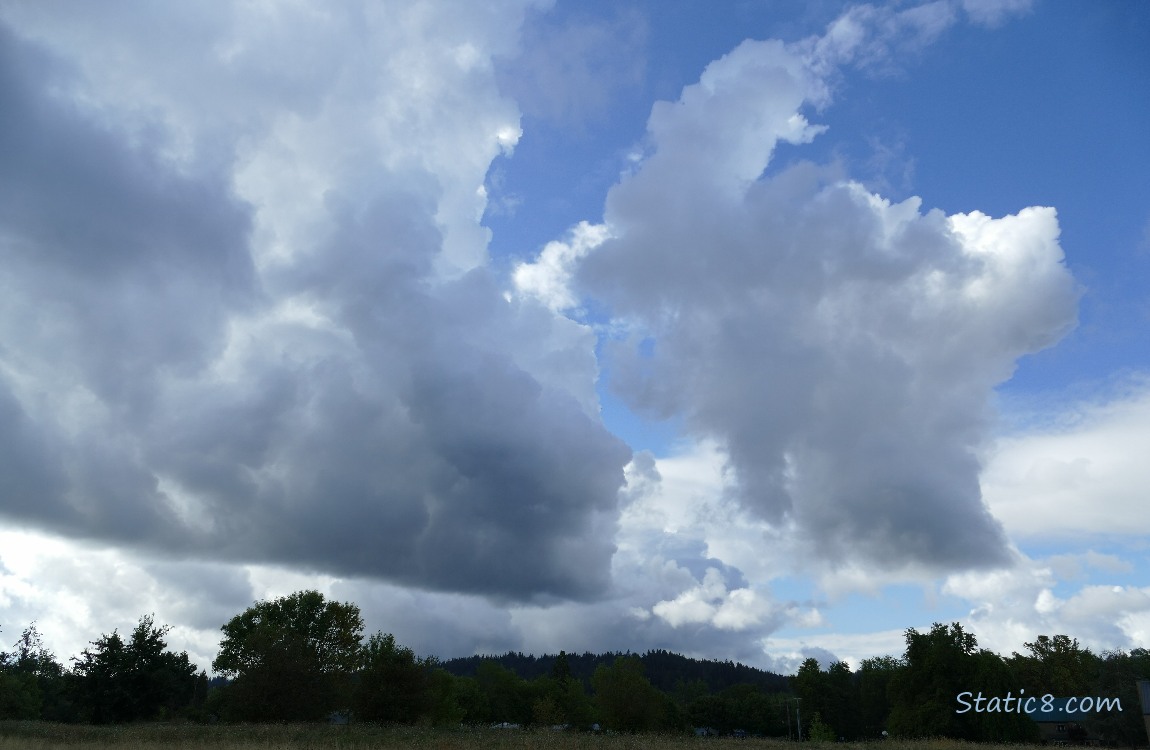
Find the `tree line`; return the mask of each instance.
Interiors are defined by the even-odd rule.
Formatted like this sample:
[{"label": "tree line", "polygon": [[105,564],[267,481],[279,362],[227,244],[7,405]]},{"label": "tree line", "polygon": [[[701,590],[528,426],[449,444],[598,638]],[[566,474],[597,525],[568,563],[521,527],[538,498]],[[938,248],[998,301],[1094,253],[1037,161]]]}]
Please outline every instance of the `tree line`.
[{"label": "tree line", "polygon": [[[682,683],[702,682],[708,692],[716,693],[737,685],[752,685],[766,692],[789,692],[790,678],[732,661],[703,660],[687,657],[661,649],[654,649],[638,655],[645,674],[654,686],[667,693],[675,693]],[[532,680],[550,673],[559,657],[553,654],[537,655],[509,652],[501,655],[479,655],[449,659],[442,662],[440,666],[456,676],[474,676],[480,664],[492,660],[526,680]],[[589,686],[592,675],[601,664],[611,665],[618,657],[632,654],[619,652],[598,653],[562,654],[572,675]]]},{"label": "tree line", "polygon": [[167,649],[167,628],[143,616],[130,635],[102,634],[65,669],[46,648],[34,624],[25,629],[11,652],[0,652],[0,718],[101,724],[164,720],[260,722],[351,720],[355,722],[543,726],[624,731],[689,731],[693,728],[818,740],[940,736],[976,741],[1017,742],[1038,740],[1036,723],[1019,712],[957,712],[956,697],[965,690],[992,695],[1089,695],[1119,698],[1124,711],[1094,714],[1085,721],[1095,734],[1123,745],[1146,743],[1134,681],[1150,674],[1150,653],[1143,649],[1095,654],[1065,635],[1041,636],[1007,658],[984,649],[960,624],[935,624],[928,633],[907,629],[905,654],[865,659],[856,672],[841,660],[825,668],[810,658],[789,678],[728,662],[704,662],[661,651],[633,654],[473,657],[446,662],[419,656],[382,631],[364,638],[364,624],[357,605],[326,600],[318,591],[304,591],[253,605],[224,624],[212,681],[184,654]]},{"label": "tree line", "polygon": [[981,742],[1033,742],[1039,739],[1037,724],[1018,710],[967,710],[956,698],[963,692],[980,693],[987,698],[1014,696],[1089,696],[1119,699],[1122,709],[1084,715],[1082,726],[1105,741],[1129,746],[1146,744],[1147,739],[1135,682],[1150,675],[1150,650],[1112,651],[1097,655],[1066,635],[1040,636],[1024,645],[1026,652],[1005,657],[978,647],[976,637],[956,622],[948,626],[936,623],[929,632],[905,631],[906,649],[901,659],[889,656],[865,659],[855,673],[843,662],[832,663],[824,671],[815,659],[806,659],[793,679],[793,689],[805,716],[812,718],[807,732],[829,738],[865,739],[879,736],[884,730],[894,736],[913,737],[942,736]]},{"label": "tree line", "polygon": [[58,722],[103,724],[174,718],[179,715],[192,716],[203,706],[208,694],[208,677],[191,663],[186,653],[177,654],[168,650],[165,637],[169,630],[168,626],[156,626],[151,616],[144,616],[126,639],[116,631],[101,636],[74,658],[70,669],[66,669],[45,646],[34,622],[25,629],[11,652],[0,652],[0,719],[35,719]]}]

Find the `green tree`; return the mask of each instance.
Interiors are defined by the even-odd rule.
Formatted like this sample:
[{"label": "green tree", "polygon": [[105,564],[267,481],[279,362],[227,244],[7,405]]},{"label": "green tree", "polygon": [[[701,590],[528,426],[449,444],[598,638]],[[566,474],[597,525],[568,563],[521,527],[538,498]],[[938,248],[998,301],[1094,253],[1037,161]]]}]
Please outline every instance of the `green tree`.
[{"label": "green tree", "polygon": [[40,714],[40,698],[33,680],[24,675],[19,674],[14,668],[15,656],[0,650],[0,720],[17,719],[38,719]]},{"label": "green tree", "polygon": [[696,697],[687,707],[686,712],[692,726],[712,728],[720,732],[728,732],[735,728],[734,725],[735,719],[729,699],[724,695],[707,694]]},{"label": "green tree", "polygon": [[536,678],[530,685],[532,708],[532,723],[542,726],[563,725],[586,726],[592,723],[592,707],[581,682],[571,677],[568,672],[564,678],[560,669],[560,678],[555,677],[556,671],[553,667],[550,674]]},{"label": "green tree", "polygon": [[278,721],[320,720],[333,711],[347,708],[351,699],[351,676],[361,664],[362,620],[358,606],[348,603],[328,602],[319,591],[302,591],[270,601],[258,602],[222,626],[223,637],[213,667],[217,673],[234,678],[221,702],[226,719]]},{"label": "green tree", "polygon": [[902,668],[895,672],[889,683],[891,706],[889,725],[891,734],[907,737],[945,736],[957,739],[984,742],[1030,742],[1038,739],[1036,726],[1030,718],[1016,711],[959,711],[958,696],[965,691],[1003,698],[1009,693],[1018,696],[1020,688],[1017,678],[1004,660],[993,652],[977,649],[977,639],[957,622],[948,627],[936,622],[929,633],[921,634],[912,629],[907,630],[907,646]]},{"label": "green tree", "polygon": [[592,678],[596,704],[602,722],[607,728],[623,731],[643,731],[663,728],[677,717],[669,715],[666,704],[671,701],[654,687],[644,675],[642,662],[637,655],[619,656],[610,667],[602,664],[597,667]]},{"label": "green tree", "polygon": [[828,674],[822,671],[817,660],[813,658],[808,658],[803,661],[792,680],[793,691],[800,700],[799,708],[806,716],[810,717],[817,713],[823,716],[827,715],[827,700],[829,689]]},{"label": "green tree", "polygon": [[13,646],[14,650],[11,654],[0,652],[0,719],[44,719],[57,721],[69,718],[65,695],[64,670],[44,644],[34,622],[22,631],[21,637]]},{"label": "green tree", "polygon": [[816,711],[809,723],[808,734],[810,741],[815,742],[835,742],[838,736],[834,728],[825,723],[822,719],[820,712]]},{"label": "green tree", "polygon": [[460,721],[465,724],[472,725],[488,724],[492,721],[490,708],[487,699],[475,677],[454,677],[453,682],[453,697],[461,713]]},{"label": "green tree", "polygon": [[99,724],[129,721],[135,718],[126,678],[129,668],[129,659],[126,653],[126,644],[115,629],[111,634],[104,634],[90,644],[93,648],[83,650],[72,671],[77,677],[77,690],[85,718],[92,723]]},{"label": "green tree", "polygon": [[476,679],[486,703],[490,722],[505,722],[517,724],[530,724],[533,720],[533,696],[529,685],[514,673],[493,660],[483,660],[477,668]]},{"label": "green tree", "polygon": [[356,717],[363,720],[386,723],[414,723],[431,710],[436,697],[431,694],[431,670],[434,663],[419,661],[411,649],[396,644],[392,634],[375,633],[363,648],[362,664],[353,699],[353,709]]},{"label": "green tree", "polygon": [[534,699],[532,706],[532,723],[538,726],[549,726],[560,725],[564,723],[564,718],[562,710],[556,698],[549,692],[544,692]]},{"label": "green tree", "polygon": [[792,695],[788,693],[776,692],[766,694],[768,707],[766,715],[766,727],[761,731],[764,735],[776,737],[787,737],[793,731],[790,714],[794,703]]},{"label": "green tree", "polygon": [[1087,728],[1105,741],[1113,741],[1125,746],[1146,746],[1148,741],[1145,725],[1142,719],[1140,702],[1136,686],[1137,680],[1150,678],[1150,650],[1139,648],[1129,652],[1121,651],[1105,652],[1098,660],[1098,672],[1095,682],[1089,689],[1078,694],[1120,699],[1122,712],[1114,710],[1092,714],[1086,722]]},{"label": "green tree", "polygon": [[[1025,714],[1005,711],[981,712],[970,711],[957,716],[959,729],[966,738],[980,742],[1009,743],[1032,743],[1041,740],[1037,724]],[[981,690],[984,694],[994,696],[1005,696],[1009,693],[1019,697],[1021,682],[1008,663],[997,654],[984,649],[974,654],[972,676],[967,689]]]},{"label": "green tree", "polygon": [[697,678],[688,682],[682,677],[678,677],[675,682],[672,693],[675,700],[682,707],[687,708],[696,700],[710,693],[707,683],[704,680]]},{"label": "green tree", "polygon": [[201,722],[208,721],[208,716],[206,710],[207,697],[210,691],[209,682],[206,671],[202,670],[196,676],[192,699],[190,708],[187,713],[188,718]]},{"label": "green tree", "polygon": [[890,701],[888,697],[888,689],[893,678],[904,666],[900,660],[892,656],[884,656],[862,660],[858,674],[859,693],[859,733],[863,739],[877,739],[886,728],[890,709]]},{"label": "green tree", "polygon": [[785,735],[786,730],[785,719],[780,721],[781,716],[779,707],[772,698],[755,685],[744,683],[725,688],[719,695],[725,703],[729,726],[725,728],[712,725],[725,731],[741,729],[753,734],[770,735]]},{"label": "green tree", "polygon": [[93,723],[118,723],[169,716],[190,705],[195,693],[197,667],[190,662],[186,652],[176,653],[168,651],[165,637],[171,627],[155,625],[152,615],[142,617],[126,643],[116,630],[91,642],[92,648],[83,650],[73,669],[83,714]]},{"label": "green tree", "polygon": [[1040,634],[1034,642],[1025,643],[1028,654],[1013,653],[1009,661],[1012,668],[1028,692],[1039,695],[1050,693],[1058,697],[1084,695],[1092,688],[1097,675],[1099,666],[1097,657],[1088,649],[1081,647],[1077,640],[1065,635],[1046,636]]},{"label": "green tree", "polygon": [[566,723],[576,727],[585,728],[589,727],[593,722],[594,709],[591,697],[587,693],[582,682],[572,678],[565,685],[561,699],[561,705]]},{"label": "green tree", "polygon": [[550,675],[555,680],[562,685],[565,685],[572,677],[571,671],[566,652],[561,650],[552,667]]},{"label": "green tree", "polygon": [[973,658],[977,645],[974,635],[965,632],[959,622],[948,626],[936,622],[929,633],[919,633],[913,628],[906,630],[906,649],[903,659],[905,668],[896,673],[890,684],[891,712],[889,719],[889,730],[892,735],[909,737],[947,736],[962,739],[971,739],[963,735],[955,712],[956,695],[971,688],[974,669]]},{"label": "green tree", "polygon": [[171,626],[155,626],[151,615],[142,617],[133,632],[128,645],[130,676],[130,690],[134,697],[138,718],[166,718],[191,705],[194,698],[197,681],[197,666],[191,663],[186,652],[175,653],[168,650],[165,638]]},{"label": "green tree", "polygon": [[836,661],[829,666],[825,683],[827,691],[825,699],[826,709],[826,720],[840,736],[855,740],[858,733],[858,708],[859,700],[854,676],[846,662]]},{"label": "green tree", "polygon": [[[429,705],[422,719],[434,726],[457,726],[465,720],[466,710],[463,704],[463,696],[457,679],[443,668],[435,667],[428,674],[428,683]],[[434,660],[426,659],[425,664],[431,665]]]}]

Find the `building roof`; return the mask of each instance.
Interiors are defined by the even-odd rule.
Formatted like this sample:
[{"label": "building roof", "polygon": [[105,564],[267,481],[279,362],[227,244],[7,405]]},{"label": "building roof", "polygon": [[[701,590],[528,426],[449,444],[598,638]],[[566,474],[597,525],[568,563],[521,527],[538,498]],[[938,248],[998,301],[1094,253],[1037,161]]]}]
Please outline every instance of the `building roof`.
[{"label": "building roof", "polygon": [[1077,711],[1069,712],[1065,709],[1070,697],[1054,697],[1050,703],[1050,711],[1043,710],[1045,704],[1040,696],[1035,704],[1035,710],[1027,714],[1035,721],[1042,723],[1048,722],[1065,723],[1075,723],[1082,722],[1092,714],[1088,712]]}]

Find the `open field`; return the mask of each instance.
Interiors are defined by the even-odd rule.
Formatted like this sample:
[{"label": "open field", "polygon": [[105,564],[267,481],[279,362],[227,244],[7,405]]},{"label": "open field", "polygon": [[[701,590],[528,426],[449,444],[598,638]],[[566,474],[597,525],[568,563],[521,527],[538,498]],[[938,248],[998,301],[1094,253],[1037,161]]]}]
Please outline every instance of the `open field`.
[{"label": "open field", "polygon": [[[530,750],[645,750],[668,749],[713,750],[758,748],[780,750],[792,747],[792,743],[776,739],[697,738],[690,736],[646,735],[598,735],[544,731],[487,729],[431,729],[412,727],[396,727],[300,725],[239,725],[149,724],[118,727],[49,724],[34,722],[0,722],[0,750],[155,750],[173,748],[191,750],[339,750],[421,748],[440,750]],[[1022,750],[1028,745],[978,745],[943,739],[932,740],[834,744],[835,750],[876,749],[881,744],[882,750]]]}]

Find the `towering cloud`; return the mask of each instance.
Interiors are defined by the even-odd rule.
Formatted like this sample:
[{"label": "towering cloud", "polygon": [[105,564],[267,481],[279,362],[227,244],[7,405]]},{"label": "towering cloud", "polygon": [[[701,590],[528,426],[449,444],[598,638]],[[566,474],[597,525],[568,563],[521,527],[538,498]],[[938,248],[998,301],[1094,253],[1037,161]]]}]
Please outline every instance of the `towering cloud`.
[{"label": "towering cloud", "polygon": [[894,204],[832,171],[803,162],[776,169],[770,159],[779,143],[803,144],[821,133],[807,118],[812,107],[828,103],[833,64],[874,59],[891,30],[892,16],[864,8],[835,22],[825,36],[794,45],[749,41],[714,63],[674,102],[656,103],[647,126],[651,151],[634,173],[623,178],[607,197],[604,225],[595,232],[580,227],[571,244],[550,248],[538,264],[518,271],[521,290],[549,301],[567,300],[560,282],[608,305],[622,334],[605,348],[614,388],[636,409],[655,418],[682,416],[691,436],[716,440],[727,454],[741,504],[777,529],[793,529],[815,556],[833,563],[868,562],[894,570],[913,564],[941,570],[1009,564],[1011,558],[1004,533],[982,501],[979,484],[980,452],[988,435],[993,388],[1011,376],[1017,358],[1053,344],[1075,324],[1077,291],[1063,263],[1055,210],[1033,206],[1006,217],[924,211],[918,198]]}]

